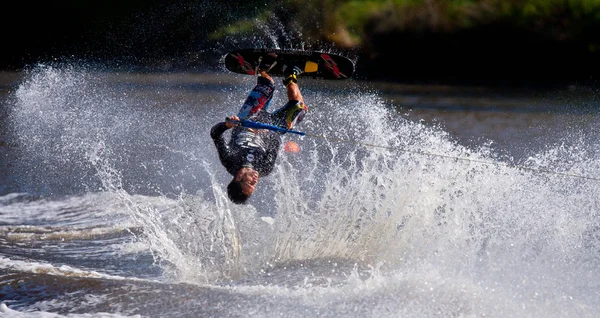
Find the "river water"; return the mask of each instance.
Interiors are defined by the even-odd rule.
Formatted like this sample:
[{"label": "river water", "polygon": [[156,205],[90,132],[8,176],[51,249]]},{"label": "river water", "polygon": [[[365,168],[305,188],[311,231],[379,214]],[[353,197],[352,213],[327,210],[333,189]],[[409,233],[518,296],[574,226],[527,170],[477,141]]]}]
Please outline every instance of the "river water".
[{"label": "river water", "polygon": [[[298,128],[311,136],[284,135],[300,145],[300,153],[281,152],[274,174],[262,179],[248,205],[231,205],[224,191],[230,177],[221,165],[209,135],[211,126],[237,111],[256,78],[215,71],[186,74],[147,74],[106,72],[80,65],[39,65],[17,74],[3,73],[0,166],[0,317],[548,317],[596,317],[600,309],[600,141],[600,99],[594,87],[499,89],[468,87],[405,85],[352,80],[338,82],[301,79],[301,89],[310,112]],[[279,106],[286,101],[281,85],[272,102]]]}]

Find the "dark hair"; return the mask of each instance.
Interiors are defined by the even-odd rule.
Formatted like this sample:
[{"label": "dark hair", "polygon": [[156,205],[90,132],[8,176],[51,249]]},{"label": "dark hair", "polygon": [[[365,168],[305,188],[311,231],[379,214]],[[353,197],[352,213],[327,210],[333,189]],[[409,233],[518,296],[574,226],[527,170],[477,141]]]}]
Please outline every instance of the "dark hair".
[{"label": "dark hair", "polygon": [[236,182],[235,177],[229,184],[227,188],[228,196],[231,201],[237,204],[244,204],[249,197],[250,196],[245,194],[241,191],[243,191],[242,187],[242,183],[241,181],[237,181]]}]

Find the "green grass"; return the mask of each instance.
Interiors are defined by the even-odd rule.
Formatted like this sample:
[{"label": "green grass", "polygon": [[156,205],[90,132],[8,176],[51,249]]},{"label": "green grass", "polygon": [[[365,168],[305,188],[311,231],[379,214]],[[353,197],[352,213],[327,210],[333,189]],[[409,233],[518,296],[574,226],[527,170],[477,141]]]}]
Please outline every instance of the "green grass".
[{"label": "green grass", "polygon": [[[312,40],[335,40],[339,38],[333,35],[346,32],[354,44],[360,45],[364,36],[363,31],[368,24],[382,28],[404,30],[421,30],[425,29],[436,32],[453,32],[496,23],[500,23],[541,33],[547,32],[549,37],[561,38],[583,36],[598,38],[598,32],[585,31],[589,29],[598,30],[600,23],[600,0],[362,0],[285,0],[281,5],[288,8],[296,23],[292,27],[299,27],[301,33],[309,35]],[[246,18],[217,30],[213,35],[213,39],[235,34],[246,34],[252,31],[256,23],[265,21],[274,11],[263,11],[259,16]],[[597,39],[589,40],[593,47],[598,47]]]}]

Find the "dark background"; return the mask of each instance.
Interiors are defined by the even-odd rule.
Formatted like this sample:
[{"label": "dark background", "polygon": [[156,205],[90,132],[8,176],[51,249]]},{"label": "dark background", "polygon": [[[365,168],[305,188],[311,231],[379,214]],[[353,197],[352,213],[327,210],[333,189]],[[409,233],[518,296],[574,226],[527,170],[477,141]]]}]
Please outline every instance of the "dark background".
[{"label": "dark background", "polygon": [[[5,34],[3,41],[2,58],[0,67],[4,69],[20,69],[33,63],[72,60],[101,61],[121,61],[134,65],[142,65],[146,61],[176,56],[186,50],[191,50],[194,44],[194,35],[198,30],[191,30],[183,16],[186,10],[182,8],[178,13],[171,10],[177,6],[177,1],[173,1],[173,5],[167,5],[166,1],[148,0],[139,0],[121,1],[111,0],[101,1],[66,1],[32,2],[25,1],[14,3],[4,13],[0,22]],[[179,1],[179,5],[186,6],[185,2]],[[185,32],[178,32],[178,28],[183,28]]]},{"label": "dark background", "polygon": [[[220,56],[229,50],[253,45],[243,39],[236,41],[210,38],[211,34],[219,28],[258,14],[271,6],[259,1],[219,1],[215,0],[191,1],[134,0],[130,1],[95,1],[16,2],[4,8],[0,22],[3,32],[0,68],[6,70],[19,70],[38,63],[74,62],[93,63],[135,71],[201,71],[215,67]],[[380,25],[386,19],[374,19],[363,29],[364,43],[361,47],[343,48],[357,60],[356,78],[385,80],[412,83],[442,83],[508,85],[563,85],[580,84],[595,85],[600,65],[599,53],[589,50],[587,43],[588,37],[600,37],[600,27],[593,25],[582,28],[581,36],[558,41],[545,33],[516,27],[508,21],[497,21],[474,29],[459,32],[409,28],[402,29],[384,28]],[[299,8],[280,6],[273,11],[283,25],[292,24]],[[321,38],[313,44],[314,50],[327,46]]]}]

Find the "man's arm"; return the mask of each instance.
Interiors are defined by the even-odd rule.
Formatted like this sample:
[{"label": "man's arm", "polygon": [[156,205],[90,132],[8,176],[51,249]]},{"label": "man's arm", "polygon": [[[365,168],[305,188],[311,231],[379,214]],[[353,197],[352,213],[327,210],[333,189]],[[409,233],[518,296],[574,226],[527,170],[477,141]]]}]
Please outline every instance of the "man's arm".
[{"label": "man's arm", "polygon": [[225,122],[221,122],[212,127],[210,134],[217,149],[220,161],[223,163],[225,163],[228,157],[229,152],[229,148],[224,139],[222,135],[225,131],[229,129],[229,128]]}]

